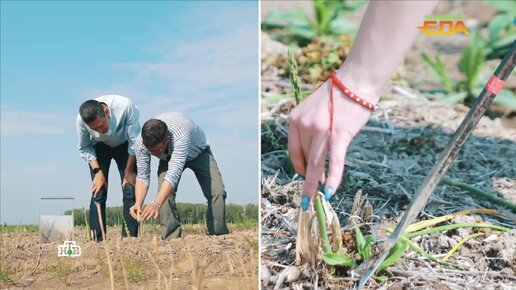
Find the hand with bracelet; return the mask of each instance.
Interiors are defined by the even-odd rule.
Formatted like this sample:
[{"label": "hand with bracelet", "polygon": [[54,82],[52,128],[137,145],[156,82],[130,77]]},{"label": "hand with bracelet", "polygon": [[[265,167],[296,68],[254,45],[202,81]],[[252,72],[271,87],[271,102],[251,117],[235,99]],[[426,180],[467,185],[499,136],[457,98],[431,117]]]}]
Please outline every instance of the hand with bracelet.
[{"label": "hand with bracelet", "polygon": [[153,202],[145,206],[142,212],[141,217],[142,220],[156,219],[158,217],[159,211],[161,207],[161,203],[160,203],[155,200]]},{"label": "hand with bracelet", "polygon": [[[418,32],[417,27],[423,24],[424,16],[431,13],[437,1],[373,1],[369,4],[350,52],[341,68],[320,86],[290,113],[289,122],[288,148],[295,171],[306,177],[301,202],[301,209],[306,210],[317,189],[318,183],[324,184],[325,196],[328,201],[333,195],[341,182],[347,148],[352,140],[366,123],[379,100],[380,93],[402,60]],[[328,176],[325,171],[326,154],[330,152]]]}]

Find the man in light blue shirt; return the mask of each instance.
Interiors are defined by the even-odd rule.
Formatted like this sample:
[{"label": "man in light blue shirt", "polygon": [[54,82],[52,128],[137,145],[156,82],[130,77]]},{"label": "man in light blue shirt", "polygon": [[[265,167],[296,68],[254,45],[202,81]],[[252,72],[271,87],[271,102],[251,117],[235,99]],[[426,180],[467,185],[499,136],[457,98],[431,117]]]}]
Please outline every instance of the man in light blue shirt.
[{"label": "man in light blue shirt", "polygon": [[[130,99],[117,95],[106,95],[85,102],[81,105],[77,119],[78,147],[81,157],[89,164],[92,183],[89,221],[94,240],[100,241],[104,239],[103,235],[106,231],[106,211],[107,187],[110,165],[112,158],[116,162],[122,183],[124,216],[130,236],[138,236],[138,223],[129,213],[129,208],[134,205],[135,201],[136,158],[134,152],[134,143],[140,132],[139,113],[138,109]],[[98,209],[96,204],[99,204],[102,219],[100,224]],[[125,227],[122,227],[122,235],[127,236]]]}]

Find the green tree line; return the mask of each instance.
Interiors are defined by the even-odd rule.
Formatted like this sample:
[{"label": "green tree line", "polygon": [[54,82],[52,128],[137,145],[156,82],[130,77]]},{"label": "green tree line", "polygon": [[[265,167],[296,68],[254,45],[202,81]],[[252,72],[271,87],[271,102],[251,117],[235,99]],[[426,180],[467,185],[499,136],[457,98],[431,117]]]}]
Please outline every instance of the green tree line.
[{"label": "green tree line", "polygon": [[[258,222],[258,206],[255,204],[240,205],[236,204],[230,204],[226,206],[226,222],[236,224]],[[177,203],[177,207],[179,212],[180,218],[182,223],[193,224],[203,224],[206,220],[207,204]],[[123,209],[122,205],[117,207],[106,207],[106,222],[108,226],[121,225],[123,222]],[[85,226],[88,221],[89,213],[89,209],[86,209],[74,209],[74,224],[80,226]],[[151,220],[150,223],[159,223],[159,220]],[[64,215],[70,215],[72,211],[68,210]]]}]

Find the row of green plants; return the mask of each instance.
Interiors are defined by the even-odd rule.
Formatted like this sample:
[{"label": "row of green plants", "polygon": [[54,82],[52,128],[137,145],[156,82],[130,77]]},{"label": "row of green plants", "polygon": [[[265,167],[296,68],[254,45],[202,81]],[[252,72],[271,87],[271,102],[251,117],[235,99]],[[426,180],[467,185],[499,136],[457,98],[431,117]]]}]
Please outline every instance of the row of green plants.
[{"label": "row of green plants", "polygon": [[[383,282],[389,278],[385,275],[381,274],[384,269],[394,264],[403,257],[406,251],[410,249],[422,256],[435,263],[441,264],[445,267],[458,269],[467,270],[468,266],[447,261],[453,254],[457,252],[462,245],[469,240],[483,235],[494,234],[510,231],[511,229],[506,227],[484,223],[455,223],[440,225],[439,224],[453,219],[459,216],[463,216],[473,214],[482,214],[501,215],[498,211],[487,209],[475,209],[471,210],[466,210],[427,220],[412,224],[407,229],[400,239],[389,252],[387,257],[378,269],[376,279]],[[355,247],[354,251],[346,253],[336,249],[336,252],[329,248],[324,249],[321,259],[327,264],[331,266],[340,266],[353,268],[357,268],[362,262],[367,260],[372,257],[375,243],[382,242],[382,240],[375,240],[371,234],[364,235],[360,228],[359,223],[355,220],[351,220],[355,230]],[[439,258],[427,252],[411,239],[437,233],[459,229],[472,228],[478,230],[464,238],[452,248],[448,252],[443,258]],[[323,243],[329,244],[328,236],[322,236]],[[389,234],[394,229],[388,229]],[[485,229],[481,232],[479,229]]]},{"label": "row of green plants", "polygon": [[[341,65],[345,58],[357,30],[356,26],[351,23],[346,16],[363,6],[367,1],[325,0],[312,0],[312,4],[315,15],[312,20],[301,8],[290,11],[272,10],[266,17],[262,23],[262,30],[271,32],[272,37],[292,47],[301,47],[300,52],[295,55],[300,77],[304,83],[316,85],[328,77],[329,73]],[[439,88],[430,90],[421,90],[429,98],[452,104],[462,103],[468,105],[473,104],[493,72],[484,70],[486,63],[490,60],[502,58],[508,51],[516,38],[516,26],[512,23],[516,17],[516,1],[500,1],[490,0],[486,2],[496,9],[497,13],[486,25],[470,30],[469,41],[462,54],[457,67],[460,73],[460,78],[451,78],[450,73],[443,60],[439,55],[421,54],[422,59],[435,76],[434,82]],[[503,89],[494,100],[494,103],[510,111],[516,111],[516,95],[514,90]],[[281,76],[287,77],[289,72],[287,57],[280,57],[273,60],[264,60],[275,64]],[[418,88],[419,84],[414,82],[413,87]]]},{"label": "row of green plants", "polygon": [[[431,92],[430,96],[445,102],[452,104],[458,103],[473,104],[483,87],[493,72],[483,73],[486,61],[501,58],[507,53],[516,39],[516,26],[512,24],[516,16],[516,2],[512,1],[489,1],[498,11],[496,15],[488,24],[484,32],[477,30],[471,32],[469,41],[461,56],[458,66],[461,75],[460,79],[451,79],[444,62],[438,55],[432,56],[422,53],[423,62],[429,67],[436,77],[435,81],[442,89]],[[516,110],[516,94],[512,91],[508,89],[503,89],[494,100],[494,103],[508,108],[512,110]]]},{"label": "row of green plants", "polygon": [[[226,221],[229,223],[236,224],[257,223],[258,219],[258,206],[255,204],[240,205],[236,204],[230,204],[226,206]],[[207,204],[177,203],[177,206],[182,223],[191,224],[204,224],[206,220]],[[120,225],[124,222],[123,213],[123,206],[117,207],[106,207],[106,222],[108,226]],[[74,224],[77,226],[87,226],[89,214],[89,209],[74,209]],[[148,222],[152,224],[160,222],[157,220],[151,220]],[[71,214],[71,210],[64,213],[67,215]]]}]

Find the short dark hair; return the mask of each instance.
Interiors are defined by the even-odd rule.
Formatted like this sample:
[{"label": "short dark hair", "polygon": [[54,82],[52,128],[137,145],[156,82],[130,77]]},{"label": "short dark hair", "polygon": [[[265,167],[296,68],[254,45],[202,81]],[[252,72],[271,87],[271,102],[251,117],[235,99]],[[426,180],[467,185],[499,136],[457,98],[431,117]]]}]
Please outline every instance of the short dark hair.
[{"label": "short dark hair", "polygon": [[102,117],[101,118],[106,116],[104,111],[103,104],[105,105],[105,103],[97,101],[98,100],[87,100],[80,106],[79,111],[82,120],[87,124],[91,123],[93,121],[98,117]]},{"label": "short dark hair", "polygon": [[168,128],[165,122],[157,119],[150,119],[144,123],[141,133],[142,137],[143,143],[148,149],[154,147],[165,139],[168,135]]}]

